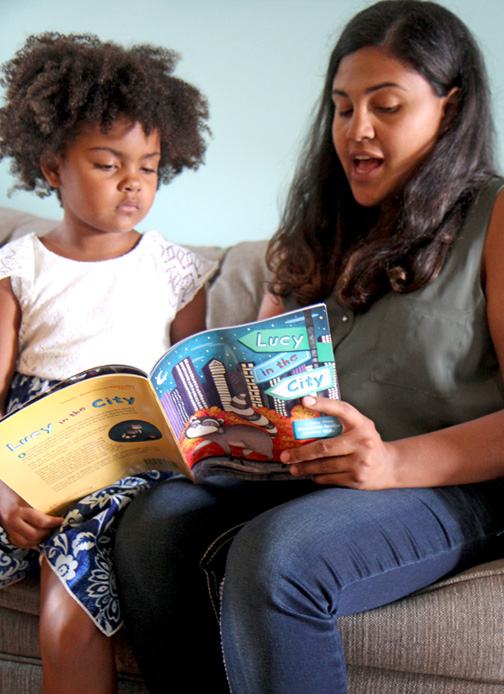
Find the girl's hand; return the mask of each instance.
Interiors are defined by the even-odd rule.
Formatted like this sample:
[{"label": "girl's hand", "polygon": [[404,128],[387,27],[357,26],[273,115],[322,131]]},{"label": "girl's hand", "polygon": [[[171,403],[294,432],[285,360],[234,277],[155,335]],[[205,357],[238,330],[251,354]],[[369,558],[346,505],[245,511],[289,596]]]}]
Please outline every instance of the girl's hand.
[{"label": "girl's hand", "polygon": [[391,488],[396,486],[394,444],[383,442],[375,428],[374,423],[349,404],[339,401],[309,396],[303,399],[303,405],[309,409],[337,417],[342,427],[342,433],[337,437],[321,440],[283,451],[281,455],[281,462],[291,465],[291,474],[297,477],[310,476],[316,483],[326,485],[335,485],[367,490]]},{"label": "girl's hand", "polygon": [[49,516],[33,508],[20,496],[4,483],[0,481],[0,523],[6,532],[11,544],[24,549],[35,549],[41,541],[50,536],[51,532],[63,522],[62,518]]}]

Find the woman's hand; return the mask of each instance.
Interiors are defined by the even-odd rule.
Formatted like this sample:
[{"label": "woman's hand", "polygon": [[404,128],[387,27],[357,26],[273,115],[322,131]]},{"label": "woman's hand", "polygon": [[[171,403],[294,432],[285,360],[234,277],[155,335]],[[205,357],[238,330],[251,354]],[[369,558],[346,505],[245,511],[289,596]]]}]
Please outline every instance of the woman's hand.
[{"label": "woman's hand", "polygon": [[49,537],[53,530],[63,523],[63,518],[49,516],[33,508],[20,496],[4,483],[0,481],[0,522],[6,533],[11,544],[24,549],[36,548],[40,542]]},{"label": "woman's hand", "polygon": [[375,428],[374,423],[349,404],[344,402],[311,396],[303,398],[303,405],[309,409],[337,417],[342,427],[342,432],[338,437],[323,439],[281,452],[281,462],[291,465],[291,474],[297,477],[310,476],[316,483],[326,485],[335,485],[368,490],[396,487],[394,444],[383,442]]}]

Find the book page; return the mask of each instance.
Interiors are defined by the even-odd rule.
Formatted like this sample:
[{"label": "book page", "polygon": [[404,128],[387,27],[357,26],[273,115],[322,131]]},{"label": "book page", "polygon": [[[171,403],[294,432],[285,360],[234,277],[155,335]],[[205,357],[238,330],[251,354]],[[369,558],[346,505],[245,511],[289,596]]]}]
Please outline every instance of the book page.
[{"label": "book page", "polygon": [[156,393],[187,460],[197,480],[212,474],[231,474],[258,479],[273,479],[280,475],[290,477],[280,460],[281,451],[318,438],[334,436],[342,431],[337,419],[306,409],[302,404],[303,396],[313,394],[339,399],[339,389],[325,304],[318,304],[268,319],[238,326],[208,330],[178,343],[155,365],[150,378]]},{"label": "book page", "polygon": [[56,514],[90,492],[100,489],[126,476],[152,469],[169,469],[190,475],[179,446],[166,423],[148,380],[140,376],[119,374],[110,374],[76,383],[37,400],[0,421],[0,478],[30,504],[43,512]]}]

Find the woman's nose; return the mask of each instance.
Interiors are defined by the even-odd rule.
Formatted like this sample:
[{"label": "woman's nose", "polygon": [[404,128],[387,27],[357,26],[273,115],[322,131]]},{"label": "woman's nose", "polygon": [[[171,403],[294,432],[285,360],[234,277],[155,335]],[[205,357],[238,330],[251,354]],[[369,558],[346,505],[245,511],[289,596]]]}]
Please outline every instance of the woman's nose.
[{"label": "woman's nose", "polygon": [[355,109],[352,115],[347,136],[354,141],[359,142],[365,139],[372,140],[375,135],[374,127],[369,113],[365,110],[359,110]]}]

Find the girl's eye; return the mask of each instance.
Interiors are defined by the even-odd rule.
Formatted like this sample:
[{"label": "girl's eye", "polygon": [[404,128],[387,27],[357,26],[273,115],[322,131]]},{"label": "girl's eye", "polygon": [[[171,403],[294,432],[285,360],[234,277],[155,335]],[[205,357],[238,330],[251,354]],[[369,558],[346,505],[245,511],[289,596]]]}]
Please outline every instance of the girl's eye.
[{"label": "girl's eye", "polygon": [[142,170],[144,173],[151,174],[157,174],[157,170],[152,168],[144,167],[143,166]]},{"label": "girl's eye", "polygon": [[110,171],[114,169],[116,167],[112,164],[109,164],[95,163],[95,168],[99,168],[98,169]]}]

